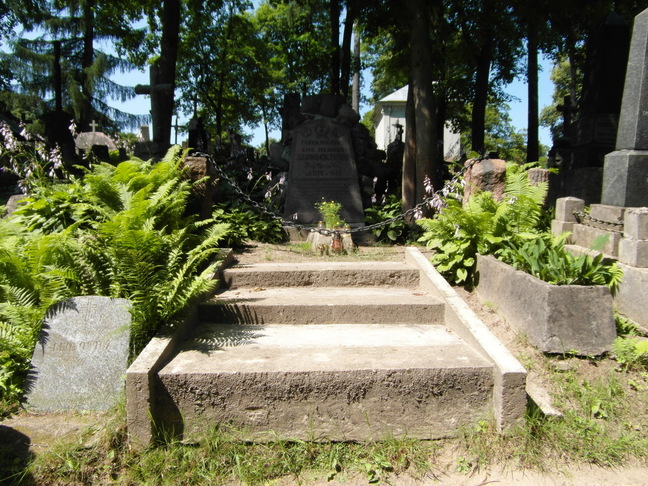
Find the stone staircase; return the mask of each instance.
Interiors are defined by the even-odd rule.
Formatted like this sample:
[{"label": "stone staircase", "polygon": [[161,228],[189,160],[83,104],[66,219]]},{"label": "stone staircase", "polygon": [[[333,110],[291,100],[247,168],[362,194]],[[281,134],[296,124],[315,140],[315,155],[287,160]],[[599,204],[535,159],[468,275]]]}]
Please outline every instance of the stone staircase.
[{"label": "stone staircase", "polygon": [[226,288],[200,307],[184,328],[172,336],[158,336],[132,365],[127,375],[127,404],[130,439],[146,446],[161,428],[191,441],[209,424],[231,423],[248,439],[363,440],[384,438],[391,435],[428,439],[453,435],[462,427],[484,418],[493,418],[502,430],[522,419],[526,403],[524,369],[502,346],[416,249],[408,249],[406,262],[370,262],[264,263],[225,269],[221,278]]}]

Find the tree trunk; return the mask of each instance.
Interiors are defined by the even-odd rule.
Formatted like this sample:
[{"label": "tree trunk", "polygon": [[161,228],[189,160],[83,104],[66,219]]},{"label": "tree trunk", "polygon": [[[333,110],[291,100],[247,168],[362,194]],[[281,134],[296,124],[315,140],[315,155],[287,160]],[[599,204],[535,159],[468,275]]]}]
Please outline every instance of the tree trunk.
[{"label": "tree trunk", "polygon": [[539,134],[538,77],[538,50],[537,37],[533,24],[530,24],[528,31],[528,39],[527,43],[528,55],[527,71],[528,85],[528,113],[527,136],[527,162],[539,161]]},{"label": "tree trunk", "polygon": [[55,99],[55,111],[59,112],[62,111],[62,87],[61,64],[61,41],[57,40],[53,42],[54,54],[53,75],[53,79]]},{"label": "tree trunk", "polygon": [[[152,103],[157,102],[158,126],[153,135],[153,140],[163,145],[170,145],[171,129],[174,105],[174,91],[179,38],[180,14],[180,0],[164,0],[162,14],[162,27],[161,54],[158,62],[157,83],[167,86],[164,92],[158,91],[156,97],[152,96]],[[152,85],[152,95],[156,90]]]},{"label": "tree trunk", "polygon": [[343,40],[341,52],[341,62],[340,93],[344,98],[345,102],[348,102],[349,90],[349,85],[351,69],[351,44],[356,13],[355,2],[352,0],[347,1],[347,7],[345,21],[344,25]]},{"label": "tree trunk", "polygon": [[430,33],[430,8],[426,0],[408,0],[407,4],[411,21],[410,39],[411,45],[410,55],[411,67],[411,93],[414,101],[416,150],[416,203],[423,201],[427,195],[425,188],[425,178],[429,179],[435,189],[440,187],[439,169],[441,165],[437,159],[436,104],[433,91],[431,62],[429,56],[433,49]]},{"label": "tree trunk", "polygon": [[359,35],[357,29],[357,23],[354,33],[353,60],[353,75],[352,98],[352,108],[357,112],[355,113],[360,113],[359,107],[360,99],[360,42]]},{"label": "tree trunk", "polygon": [[485,150],[485,117],[489,86],[489,77],[492,55],[492,41],[488,38],[480,51],[477,59],[475,89],[475,98],[473,104],[471,127],[472,150],[482,154]]},{"label": "tree trunk", "polygon": [[340,94],[340,55],[339,32],[340,5],[339,0],[330,0],[330,13],[331,35],[331,45],[332,49],[331,54],[331,92],[334,94]]},{"label": "tree trunk", "polygon": [[[416,122],[414,106],[413,83],[410,75],[410,81],[408,87],[408,92],[406,108],[405,147],[403,157],[402,184],[402,203],[403,211],[407,211],[413,208],[416,204]],[[413,220],[408,220],[408,224],[413,224]]]},{"label": "tree trunk", "polygon": [[94,61],[94,0],[87,0],[83,6],[83,26],[84,32],[83,41],[82,76],[81,91],[82,97],[79,118],[79,124],[82,131],[89,131],[92,117],[92,96],[94,80],[90,79],[88,74]]}]

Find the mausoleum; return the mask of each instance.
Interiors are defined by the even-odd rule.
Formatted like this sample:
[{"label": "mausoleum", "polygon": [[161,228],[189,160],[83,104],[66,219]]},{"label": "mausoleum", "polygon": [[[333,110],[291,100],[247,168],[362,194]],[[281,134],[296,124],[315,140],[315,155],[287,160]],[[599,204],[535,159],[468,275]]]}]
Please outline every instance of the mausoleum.
[{"label": "mausoleum", "polygon": [[[375,137],[375,142],[379,150],[386,150],[389,143],[396,139],[397,135],[398,125],[402,126],[403,133],[405,133],[406,125],[406,119],[405,115],[408,89],[407,85],[385,97],[378,102],[374,111]],[[450,125],[447,122],[444,129],[444,135],[443,139],[444,147],[444,156],[446,160],[452,160],[457,159],[461,156],[460,134],[453,131]]]}]

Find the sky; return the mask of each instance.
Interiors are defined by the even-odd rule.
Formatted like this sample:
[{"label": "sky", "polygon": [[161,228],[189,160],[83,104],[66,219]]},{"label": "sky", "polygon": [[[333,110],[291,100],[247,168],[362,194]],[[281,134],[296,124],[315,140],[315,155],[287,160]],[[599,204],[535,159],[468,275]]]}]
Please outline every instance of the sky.
[{"label": "sky", "polygon": [[[511,109],[509,113],[513,125],[517,131],[527,129],[527,85],[525,79],[517,79],[507,87],[505,91],[515,98],[509,103]],[[542,69],[539,75],[539,106],[541,111],[544,106],[550,105],[552,100],[552,94],[554,90],[553,83],[550,79],[551,69],[551,62],[544,58],[540,63]],[[123,103],[115,101],[108,104],[125,112],[141,115],[150,112],[150,100],[148,96],[139,95],[134,98]],[[113,77],[117,82],[129,85],[148,84],[149,80],[148,72],[133,71]],[[253,134],[251,145],[257,147],[265,142],[263,127],[259,126],[255,129],[247,129],[247,134]],[[540,142],[549,148],[552,144],[550,134],[547,128],[540,127]],[[186,139],[186,134],[179,133],[177,137],[177,144]],[[178,124],[183,125],[187,123],[188,117],[180,116]],[[280,139],[280,133],[277,131],[269,133],[271,138]],[[366,105],[361,107],[361,116],[372,107]],[[171,142],[176,143],[175,130],[172,129]],[[364,80],[364,86],[370,86],[370,80]]]}]

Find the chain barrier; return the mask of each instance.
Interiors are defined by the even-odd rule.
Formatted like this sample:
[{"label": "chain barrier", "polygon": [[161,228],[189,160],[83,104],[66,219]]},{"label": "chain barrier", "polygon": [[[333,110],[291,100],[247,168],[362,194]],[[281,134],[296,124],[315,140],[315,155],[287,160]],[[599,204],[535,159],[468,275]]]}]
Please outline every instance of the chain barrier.
[{"label": "chain barrier", "polygon": [[611,222],[602,220],[595,218],[584,212],[579,210],[573,210],[572,213],[575,217],[578,223],[588,225],[588,223],[595,223],[601,225],[610,227],[610,231],[621,232],[623,231],[624,224],[620,217],[619,219],[618,217],[617,222]]},{"label": "chain barrier", "polygon": [[451,187],[456,185],[467,169],[479,160],[483,160],[486,156],[476,159],[470,164],[457,173],[445,186],[444,189],[434,192],[412,208],[399,215],[374,224],[352,228],[338,229],[332,230],[324,228],[303,225],[286,219],[254,200],[240,188],[237,182],[232,179],[216,161],[213,157],[207,154],[198,152],[193,154],[195,156],[205,157],[211,164],[220,178],[230,185],[241,198],[251,205],[261,213],[274,220],[281,222],[283,226],[288,226],[296,228],[300,230],[307,230],[311,232],[317,232],[325,236],[344,234],[350,234],[363,231],[370,231],[416,215],[421,213],[424,206],[433,207],[432,202],[439,199],[442,194],[446,191],[445,187]]}]

